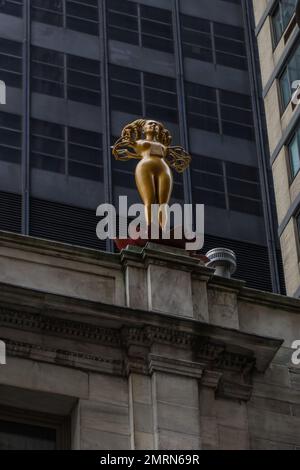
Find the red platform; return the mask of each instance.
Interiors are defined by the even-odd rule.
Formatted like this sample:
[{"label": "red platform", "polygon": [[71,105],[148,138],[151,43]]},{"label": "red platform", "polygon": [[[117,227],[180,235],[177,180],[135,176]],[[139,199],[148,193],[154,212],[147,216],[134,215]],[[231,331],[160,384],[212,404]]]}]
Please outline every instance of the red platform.
[{"label": "red platform", "polygon": [[188,240],[184,238],[178,239],[174,238],[175,231],[176,230],[172,229],[169,234],[168,239],[162,238],[162,233],[159,234],[160,238],[158,239],[151,239],[150,232],[149,230],[147,238],[139,238],[135,240],[131,238],[123,239],[115,238],[114,242],[120,252],[128,246],[134,246],[145,247],[148,242],[151,242],[166,246],[183,249],[187,251],[190,256],[196,257],[202,260],[205,264],[210,260],[206,256],[196,251],[192,250],[186,250],[186,244],[191,243],[196,239]]}]

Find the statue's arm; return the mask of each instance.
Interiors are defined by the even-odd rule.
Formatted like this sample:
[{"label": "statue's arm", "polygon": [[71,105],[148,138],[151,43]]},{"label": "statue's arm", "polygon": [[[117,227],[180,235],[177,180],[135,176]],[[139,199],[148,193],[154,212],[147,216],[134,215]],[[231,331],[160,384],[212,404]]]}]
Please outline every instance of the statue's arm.
[{"label": "statue's arm", "polygon": [[190,155],[180,146],[171,146],[173,147],[168,147],[167,150],[166,160],[170,167],[174,169],[179,173],[183,173],[189,166],[191,162],[192,159]]},{"label": "statue's arm", "polygon": [[138,142],[125,140],[121,137],[115,144],[112,148],[112,152],[116,160],[127,161],[131,159],[140,159],[141,157],[138,152],[138,148],[137,143]]}]

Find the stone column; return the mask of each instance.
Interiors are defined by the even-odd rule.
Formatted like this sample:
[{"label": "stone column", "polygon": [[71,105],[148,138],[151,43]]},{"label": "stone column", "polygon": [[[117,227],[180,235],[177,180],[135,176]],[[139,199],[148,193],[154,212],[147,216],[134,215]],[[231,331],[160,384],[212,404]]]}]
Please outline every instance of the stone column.
[{"label": "stone column", "polygon": [[208,321],[207,283],[214,271],[206,268],[199,258],[190,256],[185,250],[152,243],[148,243],[144,248],[130,246],[123,250],[121,257],[125,274],[126,290],[126,301],[128,307],[153,311],[164,314],[168,314],[201,320]]}]

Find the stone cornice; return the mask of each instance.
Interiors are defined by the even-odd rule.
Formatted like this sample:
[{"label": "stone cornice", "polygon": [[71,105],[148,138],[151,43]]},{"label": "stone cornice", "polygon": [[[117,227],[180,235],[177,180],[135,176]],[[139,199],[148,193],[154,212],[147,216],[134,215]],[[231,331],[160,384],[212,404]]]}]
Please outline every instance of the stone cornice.
[{"label": "stone cornice", "polygon": [[[0,314],[0,333],[7,344],[8,359],[13,356],[86,370],[127,376],[133,372],[148,375],[159,371],[172,374],[193,377],[200,381],[201,386],[212,387],[218,395],[236,399],[247,400],[251,393],[251,379],[253,371],[264,372],[283,342],[277,339],[262,337],[181,317],[76,299],[39,292],[29,289],[0,284],[1,295]],[[30,342],[27,342],[26,332],[30,333]]]},{"label": "stone cornice", "polygon": [[271,293],[243,287],[240,291],[238,295],[238,300],[253,303],[257,305],[265,305],[270,307],[274,309],[281,309],[286,311],[300,314],[300,299]]},{"label": "stone cornice", "polygon": [[[119,359],[115,359],[104,355],[85,353],[78,351],[48,347],[44,345],[28,343],[20,341],[16,341],[3,337],[2,340],[5,340],[7,357],[19,357],[25,359],[29,359],[63,366],[72,367],[78,369],[123,375],[123,360]],[[9,358],[7,363],[9,364]]]},{"label": "stone cornice", "polygon": [[0,307],[0,325],[11,328],[63,337],[77,338],[79,340],[87,340],[90,342],[95,342],[107,345],[116,346],[120,346],[120,338],[118,333],[115,329],[103,328],[83,322],[76,322],[64,319],[54,318],[44,314],[30,313],[14,310],[4,309]]},{"label": "stone cornice", "polygon": [[0,231],[0,247],[8,248],[44,255],[62,258],[68,260],[84,262],[103,266],[109,266],[121,269],[120,260],[120,255],[106,252],[89,248],[86,248],[53,241],[36,238],[8,232]]}]

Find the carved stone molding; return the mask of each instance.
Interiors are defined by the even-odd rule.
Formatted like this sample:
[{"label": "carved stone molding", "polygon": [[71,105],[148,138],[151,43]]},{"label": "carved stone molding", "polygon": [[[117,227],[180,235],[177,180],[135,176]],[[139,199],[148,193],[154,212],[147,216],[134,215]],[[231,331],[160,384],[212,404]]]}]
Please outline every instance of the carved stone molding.
[{"label": "carved stone molding", "polygon": [[86,323],[73,321],[60,318],[52,317],[49,315],[29,313],[25,312],[0,308],[0,325],[19,329],[42,333],[46,333],[58,335],[64,337],[74,337],[79,339],[83,339],[109,345],[116,346],[120,346],[120,337],[118,330],[100,327]]},{"label": "carved stone molding", "polygon": [[[87,370],[96,371],[120,375],[127,375],[133,372],[149,375],[156,371],[196,378],[202,386],[212,387],[218,395],[243,400],[250,396],[252,372],[264,372],[281,345],[281,340],[262,337],[189,319],[164,316],[148,311],[84,301],[55,295],[44,294],[26,289],[17,288],[18,297],[14,296],[14,287],[10,287],[0,309],[0,325],[5,331],[8,357],[15,356]],[[31,332],[30,339],[34,344],[26,343],[24,332]]]},{"label": "carved stone molding", "polygon": [[115,359],[108,357],[71,350],[67,350],[47,347],[43,345],[33,344],[5,339],[4,339],[7,349],[7,355],[11,357],[19,357],[49,363],[82,369],[92,371],[111,373],[115,373],[121,375],[123,370],[123,361],[119,359]]},{"label": "carved stone molding", "polygon": [[222,377],[222,372],[220,372],[209,370],[205,370],[201,379],[201,385],[206,387],[211,388],[215,391],[216,391],[219,385],[219,383]]},{"label": "carved stone molding", "polygon": [[187,377],[191,377],[199,379],[202,377],[205,365],[198,363],[190,361],[175,359],[176,358],[165,357],[153,354],[149,354],[148,362],[149,372],[151,375],[155,372],[160,372],[169,373],[175,375],[179,375]]}]

